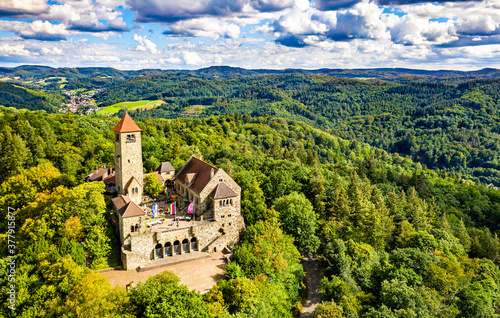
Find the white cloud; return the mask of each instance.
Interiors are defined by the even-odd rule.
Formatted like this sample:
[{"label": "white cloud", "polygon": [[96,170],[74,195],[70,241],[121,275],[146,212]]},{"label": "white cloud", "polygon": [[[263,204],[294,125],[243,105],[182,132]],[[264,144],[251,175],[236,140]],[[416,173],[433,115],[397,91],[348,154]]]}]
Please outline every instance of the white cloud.
[{"label": "white cloud", "polygon": [[203,63],[204,62],[196,52],[192,52],[186,51],[182,53],[182,58],[187,65],[198,65]]},{"label": "white cloud", "polygon": [[136,34],[134,34],[133,40],[139,43],[140,44],[133,49],[131,50],[140,51],[147,51],[151,53],[152,54],[158,54],[162,53],[156,48],[156,44],[151,41],[146,37],[148,36],[140,36]]},{"label": "white cloud", "polygon": [[184,20],[169,24],[171,32],[164,32],[168,35],[171,34],[175,35],[176,34],[185,36],[208,37],[214,39],[218,39],[219,37],[232,38],[237,38],[240,34],[240,29],[238,25],[232,23],[228,23],[214,18],[197,18],[199,19]]},{"label": "white cloud", "polygon": [[438,44],[450,42],[459,38],[455,34],[453,22],[450,20],[444,23],[435,22],[412,15],[406,15],[399,19],[390,29],[391,37],[394,43],[401,44],[421,45],[422,44]]},{"label": "white cloud", "polygon": [[52,56],[59,55],[63,55],[63,50],[60,48],[56,47],[50,48],[44,47],[41,49],[41,53],[44,55],[48,55]]},{"label": "white cloud", "polygon": [[0,0],[0,17],[7,17],[29,15],[36,15],[45,12],[49,7],[45,0]]},{"label": "white cloud", "polygon": [[36,39],[49,41],[52,40],[64,40],[66,35],[70,34],[66,29],[63,24],[53,24],[47,21],[41,21],[39,20],[31,22],[31,23],[18,21],[0,20],[0,30],[9,31],[13,32],[17,34],[26,39]]},{"label": "white cloud", "polygon": [[0,56],[29,56],[33,54],[30,51],[25,49],[25,45],[21,44],[13,44],[4,43],[0,44]]}]

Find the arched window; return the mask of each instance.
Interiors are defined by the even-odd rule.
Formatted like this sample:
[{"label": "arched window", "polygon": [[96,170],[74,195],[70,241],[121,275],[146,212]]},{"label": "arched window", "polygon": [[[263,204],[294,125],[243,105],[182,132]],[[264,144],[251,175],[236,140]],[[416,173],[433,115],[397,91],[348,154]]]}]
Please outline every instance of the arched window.
[{"label": "arched window", "polygon": [[138,232],[139,227],[137,223],[135,226],[135,232]]},{"label": "arched window", "polygon": [[233,200],[231,198],[230,200],[230,204],[232,207],[233,203]]},{"label": "arched window", "polygon": [[131,232],[134,232],[135,230],[134,226],[132,224],[131,228]]},{"label": "arched window", "polygon": [[220,203],[220,207],[222,207],[223,203],[221,199],[219,202]]}]

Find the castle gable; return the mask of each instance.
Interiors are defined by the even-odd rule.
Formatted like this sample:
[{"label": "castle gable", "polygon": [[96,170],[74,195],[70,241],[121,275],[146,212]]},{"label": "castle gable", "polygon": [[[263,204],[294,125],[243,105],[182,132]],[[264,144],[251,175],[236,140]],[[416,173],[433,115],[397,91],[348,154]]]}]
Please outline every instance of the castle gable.
[{"label": "castle gable", "polygon": [[219,183],[214,189],[211,193],[210,196],[214,199],[222,199],[226,198],[235,197],[237,196],[237,193],[230,188],[224,183]]},{"label": "castle gable", "polygon": [[129,188],[133,185],[137,186],[142,187],[141,183],[133,176],[126,185],[125,188],[125,189],[129,190]]},{"label": "castle gable", "polygon": [[200,194],[201,192],[210,181],[218,170],[219,169],[199,159],[194,156],[193,155],[180,170],[175,178],[181,182],[188,181],[188,188],[195,192],[195,193]]}]

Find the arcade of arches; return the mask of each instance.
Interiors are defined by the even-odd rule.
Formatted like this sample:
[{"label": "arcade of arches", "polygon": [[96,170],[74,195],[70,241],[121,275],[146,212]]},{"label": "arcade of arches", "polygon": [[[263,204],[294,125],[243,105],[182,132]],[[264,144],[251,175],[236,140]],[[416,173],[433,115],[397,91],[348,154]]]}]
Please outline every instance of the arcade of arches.
[{"label": "arcade of arches", "polygon": [[152,259],[157,259],[166,257],[170,257],[187,253],[198,251],[198,241],[196,237],[186,238],[182,240],[176,240],[172,243],[173,242],[166,242],[165,244],[157,243],[152,254]]}]

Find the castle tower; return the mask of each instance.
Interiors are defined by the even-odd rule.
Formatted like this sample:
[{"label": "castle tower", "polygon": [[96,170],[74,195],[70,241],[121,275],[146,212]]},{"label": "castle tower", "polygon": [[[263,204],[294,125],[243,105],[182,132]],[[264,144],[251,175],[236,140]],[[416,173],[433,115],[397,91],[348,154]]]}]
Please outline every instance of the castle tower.
[{"label": "castle tower", "polygon": [[127,112],[114,129],[115,137],[115,160],[116,186],[119,194],[123,194],[129,196],[131,200],[138,204],[141,203],[143,191],[143,166],[142,159],[141,130]]}]

